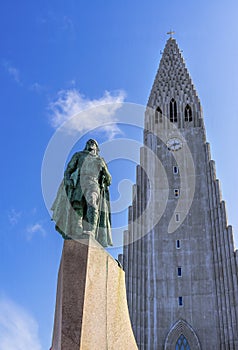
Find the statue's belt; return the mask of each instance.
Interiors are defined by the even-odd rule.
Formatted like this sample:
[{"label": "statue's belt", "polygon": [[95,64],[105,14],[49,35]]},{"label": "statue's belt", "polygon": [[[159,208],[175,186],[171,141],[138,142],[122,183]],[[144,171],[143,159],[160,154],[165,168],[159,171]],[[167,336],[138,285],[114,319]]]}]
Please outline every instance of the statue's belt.
[{"label": "statue's belt", "polygon": [[80,173],[80,176],[85,176],[90,178],[98,182],[98,177],[96,177],[92,175],[84,173]]}]

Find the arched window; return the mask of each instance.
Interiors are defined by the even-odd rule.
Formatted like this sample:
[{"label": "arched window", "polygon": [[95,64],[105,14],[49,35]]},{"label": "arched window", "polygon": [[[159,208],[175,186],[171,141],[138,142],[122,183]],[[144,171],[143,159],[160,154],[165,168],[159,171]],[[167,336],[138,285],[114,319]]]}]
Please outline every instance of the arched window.
[{"label": "arched window", "polygon": [[[167,336],[165,343],[164,349],[167,350],[192,350],[190,349],[197,350],[201,350],[201,348],[200,343],[196,334],[192,328],[187,322],[183,320],[179,320],[172,326]],[[180,246],[180,242],[178,248],[178,244],[177,247],[178,249]]]},{"label": "arched window", "polygon": [[155,112],[155,123],[158,124],[158,122],[162,123],[162,109],[161,111],[160,107],[157,107],[156,111]]},{"label": "arched window", "polygon": [[187,104],[185,108],[185,122],[191,122],[192,120],[192,111],[191,107]]},{"label": "arched window", "polygon": [[190,350],[190,347],[187,340],[182,333],[178,339],[176,343],[175,350]]},{"label": "arched window", "polygon": [[177,106],[176,101],[172,98],[170,102],[170,122],[177,122]]}]

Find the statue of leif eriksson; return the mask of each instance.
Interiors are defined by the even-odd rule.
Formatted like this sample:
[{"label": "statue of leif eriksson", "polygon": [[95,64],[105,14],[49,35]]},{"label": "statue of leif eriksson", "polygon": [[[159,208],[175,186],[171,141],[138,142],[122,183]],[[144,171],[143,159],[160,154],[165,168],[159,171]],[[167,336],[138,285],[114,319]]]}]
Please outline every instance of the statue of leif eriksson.
[{"label": "statue of leif eriksson", "polygon": [[97,141],[91,139],[87,141],[84,151],[76,152],[68,164],[64,174],[64,178],[60,186],[55,200],[52,207],[53,214],[52,218],[56,224],[56,230],[62,235],[64,239],[77,239],[89,234],[93,236],[103,247],[112,246],[110,204],[108,187],[111,182],[111,177],[106,164],[103,158],[99,156],[99,149]]}]

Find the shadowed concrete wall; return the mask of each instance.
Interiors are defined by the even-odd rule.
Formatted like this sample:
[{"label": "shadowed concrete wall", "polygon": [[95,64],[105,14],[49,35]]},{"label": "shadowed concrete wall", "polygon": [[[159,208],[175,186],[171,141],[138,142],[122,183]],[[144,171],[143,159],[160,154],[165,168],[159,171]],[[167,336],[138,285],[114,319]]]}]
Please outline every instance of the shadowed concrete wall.
[{"label": "shadowed concrete wall", "polygon": [[94,239],[90,238],[78,241],[65,241],[64,244],[58,278],[54,328],[52,346],[52,350],[113,350],[138,349],[134,337],[131,327],[126,299],[125,280],[124,271],[119,267],[117,263]]}]

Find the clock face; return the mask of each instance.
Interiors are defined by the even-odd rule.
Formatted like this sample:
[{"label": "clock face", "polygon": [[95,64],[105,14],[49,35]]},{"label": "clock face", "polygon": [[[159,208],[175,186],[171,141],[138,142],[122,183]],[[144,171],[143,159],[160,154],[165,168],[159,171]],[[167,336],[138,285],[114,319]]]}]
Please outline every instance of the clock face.
[{"label": "clock face", "polygon": [[167,143],[168,150],[175,151],[176,151],[182,148],[182,141],[178,138],[172,138],[168,140]]}]

